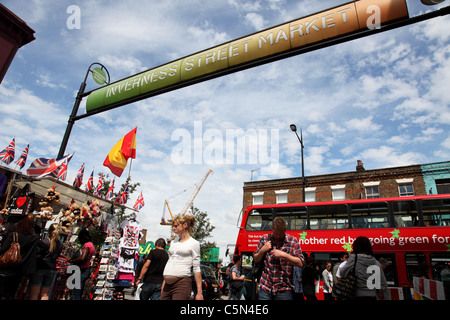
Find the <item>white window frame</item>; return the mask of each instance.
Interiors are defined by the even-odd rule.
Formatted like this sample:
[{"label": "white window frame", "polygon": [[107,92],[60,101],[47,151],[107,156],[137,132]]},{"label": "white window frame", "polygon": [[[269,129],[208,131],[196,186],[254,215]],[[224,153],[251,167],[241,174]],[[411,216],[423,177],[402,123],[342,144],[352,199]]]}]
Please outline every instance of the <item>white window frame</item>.
[{"label": "white window frame", "polygon": [[[400,197],[409,196],[414,196],[415,194],[414,186],[413,184],[414,178],[406,178],[404,179],[396,179],[396,181],[398,185],[398,189],[399,195]],[[410,193],[403,193],[402,195],[401,188],[400,190],[401,185],[411,185],[412,189],[412,194]]]},{"label": "white window frame", "polygon": [[309,187],[305,188],[305,199],[302,200],[305,202],[315,202],[316,200],[316,187]]},{"label": "white window frame", "polygon": [[335,201],[345,200],[346,199],[345,190],[345,184],[341,185],[336,185],[330,186],[332,190],[332,200]]},{"label": "white window frame", "polygon": [[252,192],[253,200],[253,205],[262,205],[263,203],[263,198],[264,192]]},{"label": "white window frame", "polygon": [[[379,189],[380,181],[374,181],[370,182],[364,182],[363,185],[365,188],[365,193],[366,199],[380,198],[380,191]],[[368,195],[367,191],[367,187],[377,187],[378,191],[378,193],[373,193],[369,195]]]},{"label": "white window frame", "polygon": [[275,191],[276,197],[276,203],[279,204],[288,203],[288,194],[289,190],[277,190]]}]

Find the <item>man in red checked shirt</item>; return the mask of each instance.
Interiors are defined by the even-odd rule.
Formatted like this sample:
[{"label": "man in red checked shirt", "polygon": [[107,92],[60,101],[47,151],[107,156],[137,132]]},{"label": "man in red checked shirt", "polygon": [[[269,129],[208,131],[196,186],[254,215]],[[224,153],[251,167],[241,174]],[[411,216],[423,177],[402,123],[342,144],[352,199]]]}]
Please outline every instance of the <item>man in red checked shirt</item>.
[{"label": "man in red checked shirt", "polygon": [[280,217],[276,217],[273,221],[272,226],[273,237],[269,241],[269,234],[263,235],[260,240],[258,246],[253,255],[255,264],[259,262],[263,259],[265,254],[264,268],[261,276],[259,292],[259,300],[292,300],[294,287],[292,282],[293,266],[303,267],[304,260],[299,242],[296,238],[286,233],[286,222],[284,218]]}]

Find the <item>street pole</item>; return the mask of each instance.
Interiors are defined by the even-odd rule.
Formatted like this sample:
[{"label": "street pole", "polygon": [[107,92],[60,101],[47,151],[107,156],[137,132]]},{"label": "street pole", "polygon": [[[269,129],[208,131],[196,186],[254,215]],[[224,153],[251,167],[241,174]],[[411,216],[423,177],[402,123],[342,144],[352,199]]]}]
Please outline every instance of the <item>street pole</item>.
[{"label": "street pole", "polygon": [[291,124],[290,127],[293,132],[295,132],[296,135],[300,143],[301,147],[301,159],[302,179],[302,196],[303,202],[305,202],[306,194],[306,182],[304,172],[304,158],[303,151],[304,147],[302,133],[302,128],[301,130],[301,134],[300,138],[297,132],[297,129],[295,124]]},{"label": "street pole", "polygon": [[66,129],[59,151],[57,158],[60,158],[64,156],[65,150],[67,146],[70,135],[80,106],[82,99],[84,95],[84,91],[86,87],[86,83],[89,72],[92,72],[91,67],[94,65],[100,65],[102,70],[104,69],[108,75],[107,85],[110,81],[109,73],[107,70],[102,64],[98,63],[92,63],[89,67],[86,73],[84,80],[81,84],[75,100],[71,115],[70,115]]}]

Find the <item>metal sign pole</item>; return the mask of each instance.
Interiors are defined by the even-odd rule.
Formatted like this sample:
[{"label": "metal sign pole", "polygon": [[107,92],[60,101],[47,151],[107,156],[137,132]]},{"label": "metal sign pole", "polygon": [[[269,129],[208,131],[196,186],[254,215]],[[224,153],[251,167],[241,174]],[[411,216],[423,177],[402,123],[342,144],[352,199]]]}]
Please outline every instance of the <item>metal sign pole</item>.
[{"label": "metal sign pole", "polygon": [[[65,150],[67,146],[68,142],[74,123],[75,123],[80,104],[84,96],[84,91],[86,87],[86,83],[89,72],[94,72],[90,69],[94,65],[101,65],[101,70],[105,70],[108,77],[108,82],[105,76],[104,84],[110,84],[110,78],[109,73],[106,68],[102,64],[98,63],[92,63],[89,67],[86,73],[84,80],[81,84],[75,100],[71,115],[70,115],[66,129],[59,151],[57,158],[60,158],[64,156]],[[98,79],[94,78],[97,83],[101,84]]]}]

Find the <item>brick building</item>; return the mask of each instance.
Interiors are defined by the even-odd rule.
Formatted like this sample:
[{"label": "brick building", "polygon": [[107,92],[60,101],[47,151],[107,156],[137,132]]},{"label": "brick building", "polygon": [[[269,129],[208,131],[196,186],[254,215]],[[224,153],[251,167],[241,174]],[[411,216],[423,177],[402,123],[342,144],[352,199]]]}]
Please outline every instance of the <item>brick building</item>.
[{"label": "brick building", "polygon": [[[349,200],[356,199],[403,196],[412,195],[423,195],[431,193],[440,193],[438,185],[450,181],[450,162],[444,162],[422,165],[413,165],[379,169],[365,170],[362,161],[357,160],[356,171],[322,175],[306,176],[305,202],[318,201]],[[294,203],[303,202],[302,188],[303,184],[300,177],[281,179],[244,182],[243,193],[243,206],[259,204]]]},{"label": "brick building", "polygon": [[34,30],[29,27],[25,22],[0,3],[0,83],[1,83],[13,59],[19,48],[27,44],[35,39],[34,34]]}]

